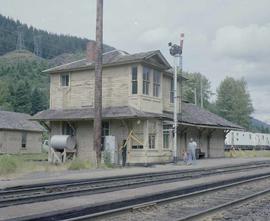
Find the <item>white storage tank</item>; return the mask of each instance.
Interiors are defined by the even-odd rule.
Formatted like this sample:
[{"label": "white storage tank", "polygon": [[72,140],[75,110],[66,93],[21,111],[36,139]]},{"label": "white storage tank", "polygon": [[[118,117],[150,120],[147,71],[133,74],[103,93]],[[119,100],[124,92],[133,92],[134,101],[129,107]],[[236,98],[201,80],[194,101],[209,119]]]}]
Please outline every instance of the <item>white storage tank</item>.
[{"label": "white storage tank", "polygon": [[55,135],[51,137],[51,141],[50,143],[52,148],[56,149],[57,150],[61,150],[65,149],[70,150],[74,150],[75,146],[76,146],[76,142],[74,137],[69,135]]}]

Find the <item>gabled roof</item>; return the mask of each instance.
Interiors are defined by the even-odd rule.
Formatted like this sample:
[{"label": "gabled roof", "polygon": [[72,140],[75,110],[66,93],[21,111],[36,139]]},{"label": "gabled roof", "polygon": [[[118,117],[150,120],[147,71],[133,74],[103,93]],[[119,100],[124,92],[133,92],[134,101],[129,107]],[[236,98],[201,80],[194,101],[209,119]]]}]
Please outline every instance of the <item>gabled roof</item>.
[{"label": "gabled roof", "polygon": [[[107,52],[103,54],[103,67],[125,64],[141,62],[149,63],[150,64],[158,67],[161,69],[166,70],[170,68],[172,68],[166,59],[159,50],[144,52],[132,54],[129,54],[125,52],[117,50],[113,51]],[[48,73],[63,72],[68,71],[83,70],[90,69],[94,69],[96,63],[92,62],[91,62],[86,59],[82,59],[82,60],[75,61],[70,63],[61,65],[56,67],[45,70],[44,72]],[[155,57],[162,63],[155,62],[150,58],[154,58]]]},{"label": "gabled roof", "polygon": [[[179,113],[178,119],[180,124],[185,124],[193,126],[204,127],[210,127],[226,129],[235,129],[239,130],[244,129],[240,126],[232,123],[223,118],[216,115],[206,110],[200,108],[192,104],[187,103],[183,103],[182,108],[182,117]],[[79,108],[81,109],[47,110],[40,112],[33,117],[32,120],[49,121],[56,121],[67,120],[71,121],[80,120],[87,120],[94,119],[94,108]],[[134,108],[126,106],[120,107],[114,107],[104,108],[102,112],[102,116],[106,119],[141,118],[158,118],[173,119],[173,112],[168,112],[160,114],[141,111]]]},{"label": "gabled roof", "polygon": [[40,132],[44,131],[43,127],[37,122],[30,121],[31,116],[27,114],[12,112],[4,111],[0,111],[0,130],[3,129],[10,130],[14,130],[33,131]]}]

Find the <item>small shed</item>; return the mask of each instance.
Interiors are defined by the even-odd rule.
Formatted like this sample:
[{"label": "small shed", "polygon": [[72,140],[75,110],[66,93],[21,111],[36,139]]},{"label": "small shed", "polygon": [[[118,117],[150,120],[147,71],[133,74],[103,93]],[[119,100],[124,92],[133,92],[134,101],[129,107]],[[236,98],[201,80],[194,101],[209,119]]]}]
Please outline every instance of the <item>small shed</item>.
[{"label": "small shed", "polygon": [[37,122],[30,121],[31,116],[27,114],[5,111],[0,111],[0,153],[2,154],[7,153],[11,154],[22,153],[41,153],[42,138],[42,134],[44,130],[42,126]]}]

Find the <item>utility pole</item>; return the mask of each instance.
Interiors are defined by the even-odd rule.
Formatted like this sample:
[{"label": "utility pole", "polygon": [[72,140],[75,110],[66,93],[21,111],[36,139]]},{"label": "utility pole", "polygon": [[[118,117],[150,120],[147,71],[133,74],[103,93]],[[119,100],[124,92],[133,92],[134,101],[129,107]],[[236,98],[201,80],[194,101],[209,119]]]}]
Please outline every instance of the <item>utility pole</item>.
[{"label": "utility pole", "polygon": [[197,88],[195,86],[194,91],[194,103],[197,107]]},{"label": "utility pole", "polygon": [[16,50],[20,50],[19,51],[24,49],[24,40],[23,31],[23,27],[21,26],[19,27],[18,28],[17,32],[18,36],[17,39]]},{"label": "utility pole", "polygon": [[174,133],[174,140],[173,155],[173,159],[174,163],[177,163],[178,159],[178,151],[179,153],[177,146],[177,135],[178,117],[178,112],[177,108],[178,106],[180,111],[180,108],[179,103],[181,106],[181,98],[182,94],[180,97],[180,104],[179,101],[177,93],[178,92],[177,88],[178,70],[182,73],[182,58],[183,40],[184,34],[181,34],[180,43],[180,45],[172,44],[170,41],[169,45],[170,49],[170,53],[174,58],[174,121],[173,125]]},{"label": "utility pole", "polygon": [[202,109],[204,105],[203,102],[203,88],[202,75],[200,75],[200,95],[201,103],[200,101],[201,105],[201,107]]},{"label": "utility pole", "polygon": [[34,52],[36,55],[41,57],[42,56],[41,43],[41,35],[35,35],[33,39],[34,41]]},{"label": "utility pole", "polygon": [[102,67],[103,37],[103,0],[97,0],[96,21],[96,42],[95,55],[96,53],[95,60],[95,103],[94,101],[95,109],[94,130],[94,146],[96,153],[96,157],[97,167],[99,167],[101,162],[101,139],[102,133],[101,135],[102,129]]}]

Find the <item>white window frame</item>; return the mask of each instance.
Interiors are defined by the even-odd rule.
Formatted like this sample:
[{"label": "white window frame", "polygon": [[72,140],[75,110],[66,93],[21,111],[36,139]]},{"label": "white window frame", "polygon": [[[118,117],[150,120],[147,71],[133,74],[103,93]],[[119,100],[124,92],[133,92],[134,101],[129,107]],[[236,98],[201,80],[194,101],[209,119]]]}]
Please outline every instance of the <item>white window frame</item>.
[{"label": "white window frame", "polygon": [[[60,86],[63,87],[69,87],[70,85],[70,73],[63,73],[61,74],[60,75]],[[67,77],[68,75],[68,85],[64,85],[61,83],[63,83],[62,79],[63,77]],[[66,80],[65,78],[65,83],[67,83]]]},{"label": "white window frame", "polygon": [[[138,94],[138,66],[132,66],[131,71],[131,94],[133,95]],[[134,74],[133,70],[135,69],[136,67],[136,78],[137,79],[133,78]],[[136,85],[136,93],[132,92],[134,91],[134,85]]]},{"label": "white window frame", "polygon": [[[105,141],[105,136],[110,136],[111,132],[111,125],[110,121],[105,120],[103,121],[102,122],[102,129],[101,133],[102,143],[101,142],[102,146],[102,150],[104,150],[105,146],[104,147]],[[105,128],[104,125],[106,123],[108,123],[108,128]]]},{"label": "white window frame", "polygon": [[[163,125],[163,145],[163,149],[169,149],[170,147],[170,130],[172,130],[172,127],[169,125]],[[165,143],[165,139],[164,138],[166,136],[168,140],[167,139],[167,143]]]},{"label": "white window frame", "polygon": [[149,134],[148,137],[148,143],[149,149],[155,149],[156,147],[156,135],[154,134]]},{"label": "white window frame", "polygon": [[143,74],[142,72],[143,76],[143,95],[150,95],[149,93],[150,89],[149,91],[150,87],[150,70],[151,72],[150,68],[146,67],[143,67]]},{"label": "white window frame", "polygon": [[159,71],[155,70],[153,72],[153,96],[158,97],[160,97],[160,93],[161,77],[161,73]]}]

